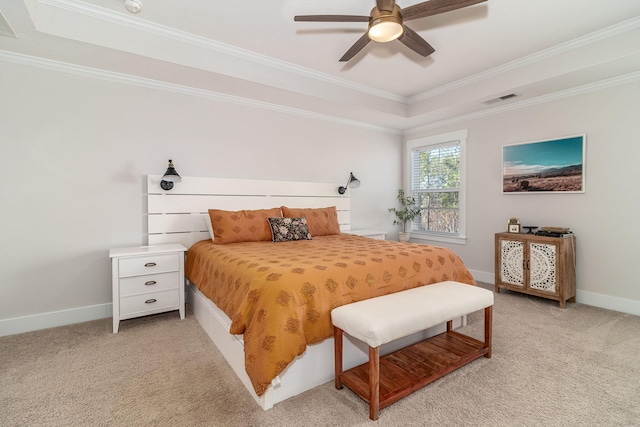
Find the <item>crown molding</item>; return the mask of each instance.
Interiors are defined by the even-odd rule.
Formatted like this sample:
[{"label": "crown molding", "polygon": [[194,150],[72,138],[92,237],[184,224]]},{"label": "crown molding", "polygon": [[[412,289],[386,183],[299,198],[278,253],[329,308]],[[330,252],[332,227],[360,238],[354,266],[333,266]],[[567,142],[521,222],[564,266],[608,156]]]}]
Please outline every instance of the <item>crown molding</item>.
[{"label": "crown molding", "polygon": [[574,96],[605,89],[612,87],[635,82],[640,80],[640,71],[584,85],[521,101],[481,111],[458,116],[448,119],[410,128],[404,131],[404,136],[410,136],[425,131],[438,128],[449,125],[498,114],[558,100]]},{"label": "crown molding", "polygon": [[0,36],[14,38],[16,38],[16,34],[15,32],[3,14],[1,10],[0,12]]},{"label": "crown molding", "polygon": [[414,127],[404,130],[396,128],[378,126],[367,123],[275,104],[181,85],[119,73],[43,58],[26,55],[8,51],[0,50],[0,61],[37,68],[130,85],[232,103],[299,116],[331,122],[394,135],[408,136],[449,125],[524,108],[624,84],[640,81],[640,71],[561,91],[473,113],[465,114],[448,119]]},{"label": "crown molding", "polygon": [[39,0],[40,4],[58,8],[127,27],[154,35],[219,53],[236,57],[245,60],[267,66],[274,69],[298,75],[345,88],[355,91],[404,104],[408,103],[408,98],[336,77],[260,54],[183,31],[144,20],[139,17],[113,11],[100,7],[86,4],[78,0]]},{"label": "crown molding", "polygon": [[474,75],[467,77],[419,94],[409,97],[407,101],[410,105],[430,98],[489,78],[548,59],[557,55],[563,53],[633,30],[640,28],[640,17],[636,17],[608,27],[581,37],[535,53]]},{"label": "crown molding", "polygon": [[16,53],[8,51],[0,50],[0,61],[58,72],[134,86],[175,93],[237,104],[288,114],[331,122],[365,129],[373,131],[397,135],[402,135],[402,130],[394,128],[374,125],[369,123],[339,117],[298,108],[290,107],[262,101],[196,88],[115,72],[102,70],[90,67]]},{"label": "crown molding", "polygon": [[156,36],[165,38],[263,65],[277,70],[294,74],[333,85],[407,105],[423,101],[437,95],[469,85],[552,57],[559,54],[611,37],[636,29],[640,27],[640,17],[633,18],[553,47],[456,81],[409,97],[398,95],[356,83],[250,51],[186,32],[146,21],[138,16],[117,12],[77,0],[38,0],[38,3],[91,17],[124,26]]}]

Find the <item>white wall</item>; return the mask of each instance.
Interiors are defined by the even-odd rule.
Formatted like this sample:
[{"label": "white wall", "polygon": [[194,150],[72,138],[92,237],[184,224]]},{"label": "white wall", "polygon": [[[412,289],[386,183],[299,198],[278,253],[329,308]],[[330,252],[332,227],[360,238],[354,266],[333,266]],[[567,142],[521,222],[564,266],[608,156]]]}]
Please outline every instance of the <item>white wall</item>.
[{"label": "white wall", "polygon": [[[640,145],[638,141],[638,112],[640,108],[640,84],[636,82],[473,120],[466,121],[414,135],[410,139],[468,128],[467,219],[468,240],[466,245],[447,245],[459,253],[472,270],[494,276],[494,232],[506,231],[507,220],[513,216],[519,217],[523,225],[569,226],[577,237],[577,280],[578,302],[640,314],[640,282],[635,269],[640,261],[640,194],[638,184],[640,180]],[[573,135],[586,133],[586,194],[501,194],[501,145]]]},{"label": "white wall", "polygon": [[[171,157],[179,173],[190,176],[201,176],[330,182],[343,186],[351,170],[364,183],[352,192],[352,227],[382,229],[395,238],[398,233],[386,208],[393,206],[397,189],[401,184],[401,138],[396,135],[238,104],[127,85],[9,63],[0,63],[0,142],[2,150],[2,185],[0,191],[0,234],[3,250],[0,260],[0,335],[20,332],[23,324],[38,328],[110,315],[111,292],[108,248],[145,244],[145,175],[162,173]],[[640,84],[634,83],[447,126],[410,136],[414,138],[468,128],[468,244],[452,246],[482,281],[493,274],[493,234],[505,229],[507,218],[518,215],[523,224],[570,226],[577,236],[578,301],[640,314],[640,288],[633,269],[640,259],[637,243],[640,239],[640,205],[638,190],[640,147],[635,126],[640,105]],[[587,134],[586,193],[559,195],[502,195],[500,191],[501,145],[582,133]]]},{"label": "white wall", "polygon": [[[30,321],[38,327],[55,326],[51,319],[83,319],[109,316],[111,299],[109,248],[145,244],[145,175],[163,173],[171,157],[180,175],[327,182],[344,185],[351,170],[362,181],[361,187],[352,191],[352,228],[371,227],[393,232],[387,209],[393,202],[401,177],[401,136],[243,105],[155,90],[8,63],[0,63],[0,124],[2,156],[2,184],[0,188],[0,237],[3,249],[0,261],[0,335],[19,332],[14,325]],[[54,312],[59,315],[41,315]]]}]

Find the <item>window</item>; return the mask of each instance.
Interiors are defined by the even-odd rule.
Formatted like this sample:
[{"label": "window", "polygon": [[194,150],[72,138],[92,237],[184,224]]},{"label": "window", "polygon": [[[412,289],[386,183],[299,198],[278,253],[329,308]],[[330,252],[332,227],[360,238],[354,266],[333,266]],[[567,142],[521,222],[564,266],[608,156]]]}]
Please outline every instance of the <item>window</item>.
[{"label": "window", "polygon": [[407,193],[415,198],[417,207],[422,208],[422,213],[411,225],[412,238],[441,241],[453,243],[464,243],[465,237],[465,220],[464,209],[465,195],[464,188],[465,152],[467,131],[463,130],[414,140],[407,142],[407,186]]}]

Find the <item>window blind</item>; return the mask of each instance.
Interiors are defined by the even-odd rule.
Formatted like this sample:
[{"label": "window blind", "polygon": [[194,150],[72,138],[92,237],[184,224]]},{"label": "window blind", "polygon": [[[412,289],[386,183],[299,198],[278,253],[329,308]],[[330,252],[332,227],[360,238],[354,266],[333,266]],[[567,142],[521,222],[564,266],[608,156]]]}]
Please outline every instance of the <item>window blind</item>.
[{"label": "window blind", "polygon": [[456,140],[438,144],[418,147],[413,150],[411,167],[412,169],[411,192],[422,212],[421,217],[412,224],[413,229],[440,233],[455,234],[459,233],[459,195],[461,183],[460,165],[461,149],[460,141]]},{"label": "window blind", "polygon": [[458,191],[460,187],[460,141],[451,141],[446,143],[428,146],[419,147],[413,150],[412,169],[412,192],[419,192],[422,190],[451,190]]}]

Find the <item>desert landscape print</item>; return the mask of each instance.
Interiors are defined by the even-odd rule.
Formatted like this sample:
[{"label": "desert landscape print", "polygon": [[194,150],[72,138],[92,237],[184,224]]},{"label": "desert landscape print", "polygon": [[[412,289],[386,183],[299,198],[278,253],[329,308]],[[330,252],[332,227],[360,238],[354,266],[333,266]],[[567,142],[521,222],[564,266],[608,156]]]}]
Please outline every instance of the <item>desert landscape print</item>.
[{"label": "desert landscape print", "polygon": [[584,135],[556,139],[503,146],[503,193],[553,192],[584,192],[584,173],[583,168],[585,148],[585,139]]}]

